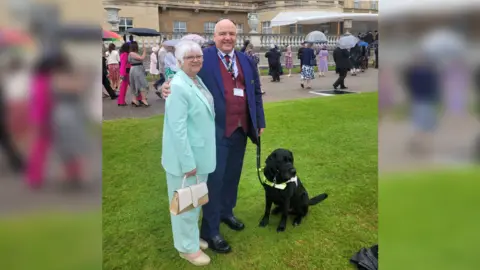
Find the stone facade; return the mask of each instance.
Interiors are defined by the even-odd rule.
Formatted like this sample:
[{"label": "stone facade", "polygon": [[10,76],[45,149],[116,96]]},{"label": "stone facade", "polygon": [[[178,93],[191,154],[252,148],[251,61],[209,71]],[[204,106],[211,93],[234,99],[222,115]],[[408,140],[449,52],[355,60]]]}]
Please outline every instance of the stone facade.
[{"label": "stone facade", "polygon": [[215,23],[222,18],[229,18],[237,24],[242,24],[244,33],[250,31],[248,24],[247,12],[230,12],[227,14],[221,11],[201,11],[195,12],[195,10],[167,8],[164,12],[161,8],[158,13],[159,19],[159,31],[164,32],[174,32],[174,21],[186,22],[186,32],[193,33],[205,33],[205,23]]},{"label": "stone facade", "polygon": [[[269,30],[263,31],[262,22],[268,22],[276,16],[279,12],[292,11],[308,11],[315,10],[337,12],[343,12],[345,7],[349,7],[348,10],[354,12],[378,12],[375,10],[371,10],[369,2],[360,1],[361,5],[357,11],[354,7],[353,0],[340,1],[334,0],[324,0],[268,1],[256,1],[250,0],[234,1],[212,0],[208,1],[198,0],[193,1],[161,0],[103,0],[104,6],[116,6],[120,8],[119,17],[129,18],[132,19],[134,27],[143,27],[152,28],[162,32],[174,32],[173,28],[174,21],[186,22],[186,32],[201,33],[205,33],[205,23],[218,21],[221,18],[228,18],[243,26],[243,33],[247,33],[251,30],[248,24],[248,13],[255,12],[258,14],[259,23],[257,29],[258,33],[263,33],[268,32],[274,34],[293,34],[294,29],[289,26],[275,27]],[[341,27],[337,22],[320,25],[303,25],[296,29],[299,34],[304,34],[318,29],[327,30],[329,34],[335,35],[339,34]],[[110,26],[107,22],[107,12],[104,10],[104,18],[103,25],[104,29],[110,29]]]}]

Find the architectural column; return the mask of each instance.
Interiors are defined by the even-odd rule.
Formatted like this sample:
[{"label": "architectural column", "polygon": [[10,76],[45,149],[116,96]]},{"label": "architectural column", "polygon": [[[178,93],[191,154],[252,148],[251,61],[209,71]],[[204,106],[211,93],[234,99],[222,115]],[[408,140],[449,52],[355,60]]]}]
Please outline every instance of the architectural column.
[{"label": "architectural column", "polygon": [[256,47],[260,47],[261,45],[261,37],[256,30],[259,22],[257,13],[249,13],[248,16],[248,23],[250,27],[251,31],[249,32],[250,36],[250,42]]},{"label": "architectural column", "polygon": [[352,28],[352,20],[347,19],[345,20],[344,21],[343,25],[344,31],[343,31],[344,33],[343,34],[351,33],[350,31]]}]

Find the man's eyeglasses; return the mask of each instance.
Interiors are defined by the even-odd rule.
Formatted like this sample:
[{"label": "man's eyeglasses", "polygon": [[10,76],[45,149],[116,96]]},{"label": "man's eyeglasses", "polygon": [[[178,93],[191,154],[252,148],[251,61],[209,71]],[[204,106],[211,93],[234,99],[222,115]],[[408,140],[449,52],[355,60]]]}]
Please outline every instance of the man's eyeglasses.
[{"label": "man's eyeglasses", "polygon": [[188,56],[184,57],[184,59],[190,61],[197,60],[201,60],[203,59],[203,55],[197,55],[195,56]]}]

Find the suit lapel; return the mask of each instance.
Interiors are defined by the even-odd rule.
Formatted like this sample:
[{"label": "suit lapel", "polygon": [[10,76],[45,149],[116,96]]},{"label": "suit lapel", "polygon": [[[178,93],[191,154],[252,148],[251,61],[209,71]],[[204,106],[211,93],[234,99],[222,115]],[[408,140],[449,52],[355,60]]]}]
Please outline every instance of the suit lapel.
[{"label": "suit lapel", "polygon": [[[184,72],[180,70],[180,71],[177,73],[181,75],[185,83],[186,83],[191,87],[192,87],[195,92],[195,93],[205,105],[209,111],[213,118],[214,114],[210,105],[204,94],[201,91],[194,83]],[[204,89],[207,89],[203,82],[199,82],[206,88]]]},{"label": "suit lapel", "polygon": [[[213,46],[209,52],[212,55],[209,55],[208,59],[211,59],[210,66],[210,67],[213,71],[214,75],[217,85],[217,89],[220,90],[220,93],[224,99],[225,97],[225,91],[221,73],[220,66],[218,62],[219,58],[218,57],[217,48]],[[209,72],[208,69],[207,72]]]},{"label": "suit lapel", "polygon": [[[211,106],[210,105],[204,94],[202,92],[194,83],[192,86],[195,90],[196,95],[200,98],[207,107],[212,117],[214,117],[214,113]],[[208,88],[202,83],[204,82],[200,82],[200,84],[204,87],[207,92],[208,90],[207,91]]]},{"label": "suit lapel", "polygon": [[252,85],[252,81],[251,72],[248,72],[250,69],[251,68],[247,58],[246,56],[244,57],[239,56],[240,53],[236,52],[235,53],[237,61],[237,65],[240,65],[242,70],[243,70],[243,74],[245,82],[245,91],[247,92],[247,96],[248,98],[248,93],[247,89],[249,89]]}]

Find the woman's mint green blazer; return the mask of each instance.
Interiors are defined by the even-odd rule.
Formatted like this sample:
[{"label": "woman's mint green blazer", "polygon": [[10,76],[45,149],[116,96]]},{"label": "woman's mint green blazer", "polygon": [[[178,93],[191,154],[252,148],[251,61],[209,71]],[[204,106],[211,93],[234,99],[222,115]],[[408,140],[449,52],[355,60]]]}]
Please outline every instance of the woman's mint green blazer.
[{"label": "woman's mint green blazer", "polygon": [[[198,174],[208,174],[213,172],[216,167],[216,152],[214,108],[211,107],[205,96],[192,80],[184,71],[180,70],[175,76],[170,83],[171,93],[166,100],[162,145],[162,165],[167,172],[176,176],[182,176],[186,173],[196,168]],[[207,89],[198,75],[197,80]]]}]

